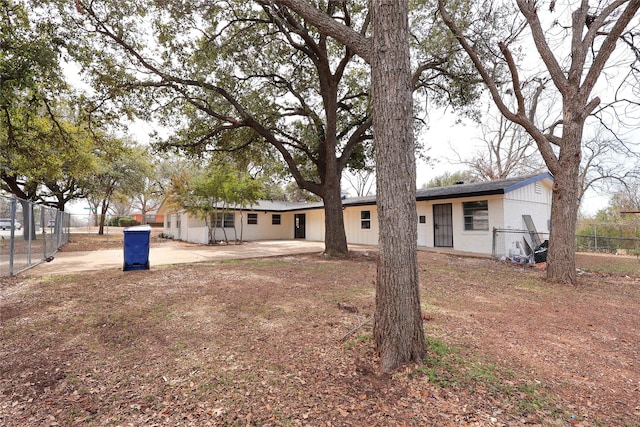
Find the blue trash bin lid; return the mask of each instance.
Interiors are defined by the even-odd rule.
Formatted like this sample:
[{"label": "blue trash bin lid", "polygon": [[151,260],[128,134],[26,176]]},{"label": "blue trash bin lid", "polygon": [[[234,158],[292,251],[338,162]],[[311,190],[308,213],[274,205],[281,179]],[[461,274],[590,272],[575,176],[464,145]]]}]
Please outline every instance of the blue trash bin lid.
[{"label": "blue trash bin lid", "polygon": [[139,226],[134,226],[128,227],[123,230],[123,232],[144,232],[146,231],[150,232],[151,230],[151,226],[147,225],[137,225]]}]

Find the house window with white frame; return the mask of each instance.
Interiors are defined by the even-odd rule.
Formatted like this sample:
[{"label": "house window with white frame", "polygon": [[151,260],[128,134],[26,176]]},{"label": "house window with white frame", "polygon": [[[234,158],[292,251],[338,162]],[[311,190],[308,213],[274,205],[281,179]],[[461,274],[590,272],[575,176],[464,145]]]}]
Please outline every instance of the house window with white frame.
[{"label": "house window with white frame", "polygon": [[256,213],[251,213],[247,214],[247,224],[252,225],[257,225],[258,223],[258,214]]},{"label": "house window with white frame", "polygon": [[361,229],[370,229],[371,227],[371,212],[368,210],[364,210],[362,211],[361,212]]},{"label": "house window with white frame", "polygon": [[465,231],[489,231],[488,201],[484,200],[485,201],[463,202],[464,228]]},{"label": "house window with white frame", "polygon": [[280,225],[281,223],[281,214],[272,214],[272,225]]}]

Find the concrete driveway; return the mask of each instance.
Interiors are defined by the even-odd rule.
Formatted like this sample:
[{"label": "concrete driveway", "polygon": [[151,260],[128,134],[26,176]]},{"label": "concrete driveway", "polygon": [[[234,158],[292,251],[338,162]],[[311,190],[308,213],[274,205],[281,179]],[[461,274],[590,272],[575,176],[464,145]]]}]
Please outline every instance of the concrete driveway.
[{"label": "concrete driveway", "polygon": [[[253,241],[238,245],[205,246],[176,241],[168,241],[156,246],[151,243],[149,256],[150,268],[161,265],[199,262],[228,259],[240,259],[259,258],[309,253],[321,253],[324,249],[324,242],[299,240]],[[31,276],[51,274],[68,274],[76,272],[97,270],[122,269],[124,261],[123,249],[111,249],[82,252],[58,252],[52,262],[44,262],[22,273],[25,276]]]}]

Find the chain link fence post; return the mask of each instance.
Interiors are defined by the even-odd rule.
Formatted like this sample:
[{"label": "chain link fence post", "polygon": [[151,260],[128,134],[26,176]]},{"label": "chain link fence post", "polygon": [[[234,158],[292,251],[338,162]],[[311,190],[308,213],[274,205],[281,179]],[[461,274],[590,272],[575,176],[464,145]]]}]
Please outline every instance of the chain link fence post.
[{"label": "chain link fence post", "polygon": [[15,222],[17,201],[17,197],[13,194],[11,198],[10,211],[10,233],[9,256],[9,275],[13,276],[14,263],[15,243]]},{"label": "chain link fence post", "polygon": [[0,276],[12,276],[44,261],[50,261],[61,246],[69,241],[69,236],[71,225],[70,215],[57,209],[17,198],[15,195],[0,195],[0,258]]}]

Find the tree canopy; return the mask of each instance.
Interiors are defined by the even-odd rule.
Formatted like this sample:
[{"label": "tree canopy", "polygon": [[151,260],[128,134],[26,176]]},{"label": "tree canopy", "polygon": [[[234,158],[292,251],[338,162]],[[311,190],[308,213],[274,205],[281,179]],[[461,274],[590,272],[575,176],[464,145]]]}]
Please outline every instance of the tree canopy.
[{"label": "tree canopy", "polygon": [[43,180],[43,174],[50,174],[55,168],[59,169],[58,159],[48,155],[57,145],[58,140],[48,141],[51,133],[59,133],[60,126],[56,130],[55,99],[66,87],[60,76],[59,56],[62,43],[48,23],[44,22],[37,24],[31,21],[27,10],[21,2],[3,1],[0,5],[0,173],[3,189],[15,194],[23,199],[37,200]]},{"label": "tree canopy", "polygon": [[58,26],[37,8],[20,1],[2,1],[0,5],[0,103],[0,187],[24,199],[52,205],[63,211],[68,202],[83,196],[83,182],[93,171],[95,164],[93,140],[82,102],[73,92],[65,80],[61,65],[67,46],[67,41],[60,35]]},{"label": "tree canopy", "polygon": [[[276,1],[260,0],[248,1],[232,0],[212,3],[192,0],[167,4],[150,1],[124,5],[119,2],[84,2],[76,1],[77,11],[72,11],[68,2],[60,2],[69,26],[77,31],[80,48],[76,57],[91,71],[94,85],[100,94],[121,95],[118,100],[145,117],[154,115],[176,132],[158,145],[167,148],[176,148],[196,156],[212,151],[242,152],[245,159],[255,159],[254,165],[266,158],[272,163],[282,162],[299,187],[323,199],[325,207],[326,252],[335,255],[347,253],[341,206],[340,178],[345,167],[359,169],[373,153],[368,69],[352,47],[346,47]],[[432,101],[466,103],[474,93],[469,65],[451,53],[452,38],[438,37],[434,17],[420,1],[411,17],[419,34],[411,38],[415,52],[411,84],[417,89],[440,93]],[[328,2],[321,4],[321,13],[364,37],[370,32],[370,12],[366,0],[349,2]]]}]

